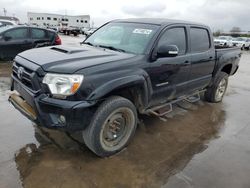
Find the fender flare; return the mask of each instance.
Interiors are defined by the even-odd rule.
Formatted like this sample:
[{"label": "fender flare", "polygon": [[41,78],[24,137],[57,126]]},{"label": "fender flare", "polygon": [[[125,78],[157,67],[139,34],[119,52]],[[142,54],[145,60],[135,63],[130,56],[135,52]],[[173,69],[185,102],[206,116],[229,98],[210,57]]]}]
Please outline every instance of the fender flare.
[{"label": "fender flare", "polygon": [[130,76],[127,76],[108,81],[108,82],[101,86],[97,88],[91,93],[87,99],[88,100],[99,100],[111,92],[115,90],[129,87],[138,86],[138,85],[142,87],[142,94],[141,98],[144,105],[148,103],[149,91],[150,93],[149,88],[145,77],[141,75],[134,75]]}]

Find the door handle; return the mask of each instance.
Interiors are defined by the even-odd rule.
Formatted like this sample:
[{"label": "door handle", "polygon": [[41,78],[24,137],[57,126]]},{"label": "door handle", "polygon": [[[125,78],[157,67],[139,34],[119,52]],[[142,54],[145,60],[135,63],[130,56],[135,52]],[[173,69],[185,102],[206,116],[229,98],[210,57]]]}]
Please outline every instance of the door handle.
[{"label": "door handle", "polygon": [[188,61],[188,60],[184,62],[184,66],[187,66],[191,64],[190,61]]}]

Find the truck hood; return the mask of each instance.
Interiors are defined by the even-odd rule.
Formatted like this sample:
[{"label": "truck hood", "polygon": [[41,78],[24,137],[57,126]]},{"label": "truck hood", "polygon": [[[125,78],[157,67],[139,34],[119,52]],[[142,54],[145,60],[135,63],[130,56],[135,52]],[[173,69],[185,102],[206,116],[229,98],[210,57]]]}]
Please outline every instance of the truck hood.
[{"label": "truck hood", "polygon": [[42,67],[43,70],[47,72],[62,73],[66,73],[71,74],[81,69],[97,65],[111,62],[124,60],[135,57],[135,54],[123,53],[101,48],[93,47],[85,45],[78,47],[56,46],[40,48],[28,50],[17,55]]}]

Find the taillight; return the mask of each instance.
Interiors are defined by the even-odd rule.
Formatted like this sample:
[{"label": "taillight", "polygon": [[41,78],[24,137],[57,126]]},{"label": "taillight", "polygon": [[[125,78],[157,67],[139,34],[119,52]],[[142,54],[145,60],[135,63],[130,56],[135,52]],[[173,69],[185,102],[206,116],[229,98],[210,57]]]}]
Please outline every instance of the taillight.
[{"label": "taillight", "polygon": [[57,34],[55,41],[55,45],[61,45],[62,43],[61,39]]}]

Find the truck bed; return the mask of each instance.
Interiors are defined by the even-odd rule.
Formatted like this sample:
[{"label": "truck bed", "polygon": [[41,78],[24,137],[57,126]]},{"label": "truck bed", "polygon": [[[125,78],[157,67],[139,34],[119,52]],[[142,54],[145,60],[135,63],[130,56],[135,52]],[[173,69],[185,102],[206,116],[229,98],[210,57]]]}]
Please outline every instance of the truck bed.
[{"label": "truck bed", "polygon": [[232,64],[232,69],[231,74],[234,74],[237,69],[238,69],[238,65],[240,60],[241,55],[241,51],[240,47],[229,47],[225,48],[221,47],[217,48],[216,46],[215,52],[216,56],[216,60],[215,71],[216,71],[223,65],[227,64],[227,62],[231,62]]},{"label": "truck bed", "polygon": [[241,54],[241,50],[240,47],[215,47],[216,57],[217,59],[221,57],[222,56],[226,56],[224,55],[230,56],[234,56],[234,57],[240,54]]}]

